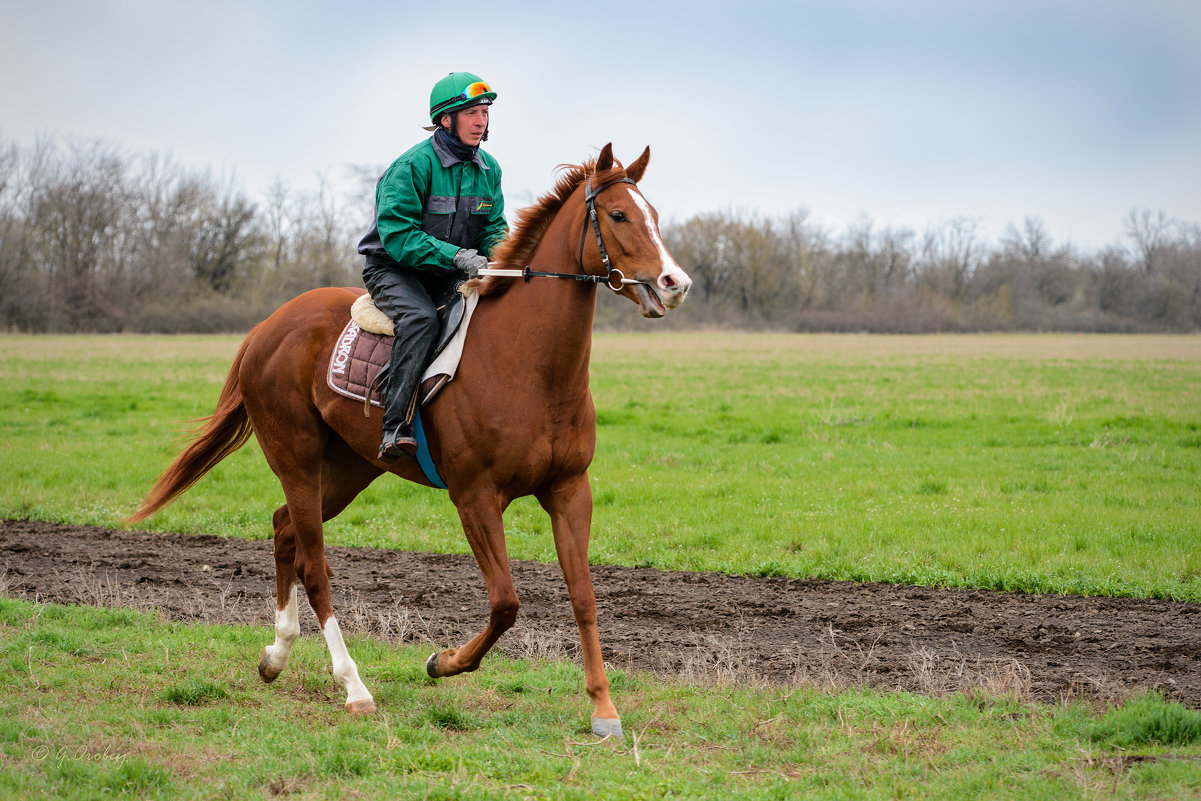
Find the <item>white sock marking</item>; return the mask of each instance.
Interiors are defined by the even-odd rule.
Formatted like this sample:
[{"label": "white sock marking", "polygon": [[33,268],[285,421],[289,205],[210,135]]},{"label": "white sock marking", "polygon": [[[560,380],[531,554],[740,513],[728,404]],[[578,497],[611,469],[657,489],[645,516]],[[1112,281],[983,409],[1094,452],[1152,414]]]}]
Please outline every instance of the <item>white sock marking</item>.
[{"label": "white sock marking", "polygon": [[277,609],[275,615],[275,642],[266,649],[271,666],[277,673],[282,672],[286,665],[294,644],[300,633],[297,600],[297,588],[294,583],[291,588],[289,597],[284,609]]},{"label": "white sock marking", "polygon": [[349,704],[357,701],[372,700],[372,696],[358,676],[356,664],[350,656],[346,647],[337,619],[331,616],[326,622],[323,633],[331,655],[333,674],[346,689],[348,694],[346,703]]}]

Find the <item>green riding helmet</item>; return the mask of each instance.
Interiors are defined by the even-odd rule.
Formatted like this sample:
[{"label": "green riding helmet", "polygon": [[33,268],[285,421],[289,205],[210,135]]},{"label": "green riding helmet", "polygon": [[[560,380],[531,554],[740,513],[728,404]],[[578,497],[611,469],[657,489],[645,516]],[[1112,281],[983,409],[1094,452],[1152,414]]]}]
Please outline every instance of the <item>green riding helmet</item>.
[{"label": "green riding helmet", "polygon": [[496,93],[479,76],[466,72],[455,72],[450,74],[436,83],[430,95],[430,121],[436,125],[441,115],[458,111],[475,105],[490,104],[496,99]]}]

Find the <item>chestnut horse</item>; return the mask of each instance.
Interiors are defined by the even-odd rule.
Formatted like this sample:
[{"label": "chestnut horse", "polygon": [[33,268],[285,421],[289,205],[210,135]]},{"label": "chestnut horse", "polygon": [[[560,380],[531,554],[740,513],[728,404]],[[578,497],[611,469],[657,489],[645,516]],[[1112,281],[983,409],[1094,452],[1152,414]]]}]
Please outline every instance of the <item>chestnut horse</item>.
[{"label": "chestnut horse", "polygon": [[[482,572],[491,604],[486,629],[461,647],[432,654],[426,668],[436,678],[476,670],[485,654],[515,620],[520,605],[510,572],[502,515],[513,499],[533,494],[551,518],[554,542],[581,638],[586,690],[594,704],[591,729],[599,736],[623,734],[604,670],[588,556],[593,501],[587,472],[595,451],[596,417],[589,387],[589,361],[598,282],[635,302],[644,317],[659,317],[682,303],[692,282],[662,244],[656,213],[635,185],[648,166],[649,148],[625,169],[606,144],[594,161],[566,169],[551,192],[520,213],[513,231],[494,255],[498,266],[561,277],[489,278],[472,282],[481,297],[471,322],[457,376],[422,411],[429,447]],[[164,507],[254,434],[287,500],[273,515],[277,594],[274,643],[263,650],[258,667],[263,681],[272,682],[284,669],[299,631],[296,582],[302,582],[331,654],[333,674],[346,689],[349,713],[370,713],[376,706],[347,650],[333,610],[322,523],[338,514],[378,476],[388,471],[416,483],[430,485],[415,460],[381,461],[376,457],[382,422],[380,416],[364,417],[363,405],[334,393],[325,383],[326,366],[360,289],[326,288],[310,291],[284,305],[250,332],[237,354],[213,415],[157,482],[130,522],[141,521]]]}]

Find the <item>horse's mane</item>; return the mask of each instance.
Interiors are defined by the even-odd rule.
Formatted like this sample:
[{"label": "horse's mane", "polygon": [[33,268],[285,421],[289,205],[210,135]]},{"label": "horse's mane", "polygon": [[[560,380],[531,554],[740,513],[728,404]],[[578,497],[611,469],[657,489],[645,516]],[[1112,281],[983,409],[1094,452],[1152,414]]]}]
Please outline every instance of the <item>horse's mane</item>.
[{"label": "horse's mane", "polygon": [[[522,269],[528,265],[529,260],[555,216],[570,196],[594,170],[596,161],[592,159],[580,165],[559,165],[560,176],[554,187],[532,205],[519,210],[511,232],[492,252],[492,259],[496,267],[508,269]],[[479,293],[481,297],[499,294],[513,284],[516,279],[509,278],[490,277],[468,281],[464,288]],[[613,171],[622,171],[621,165],[615,161]],[[598,183],[602,182],[602,178],[597,176]]]}]

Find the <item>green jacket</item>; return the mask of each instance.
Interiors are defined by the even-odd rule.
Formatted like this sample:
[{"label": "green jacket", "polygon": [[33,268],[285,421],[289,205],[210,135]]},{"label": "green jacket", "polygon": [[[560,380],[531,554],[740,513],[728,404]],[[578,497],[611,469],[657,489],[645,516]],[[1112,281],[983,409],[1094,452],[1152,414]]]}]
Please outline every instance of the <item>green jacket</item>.
[{"label": "green jacket", "polygon": [[428,272],[453,269],[453,257],[461,248],[473,248],[490,257],[492,249],[507,233],[501,189],[501,170],[497,161],[481,149],[472,161],[461,161],[439,145],[430,137],[398,157],[384,173],[377,184],[375,224],[359,243],[358,251],[370,258],[385,256],[401,266]]}]

